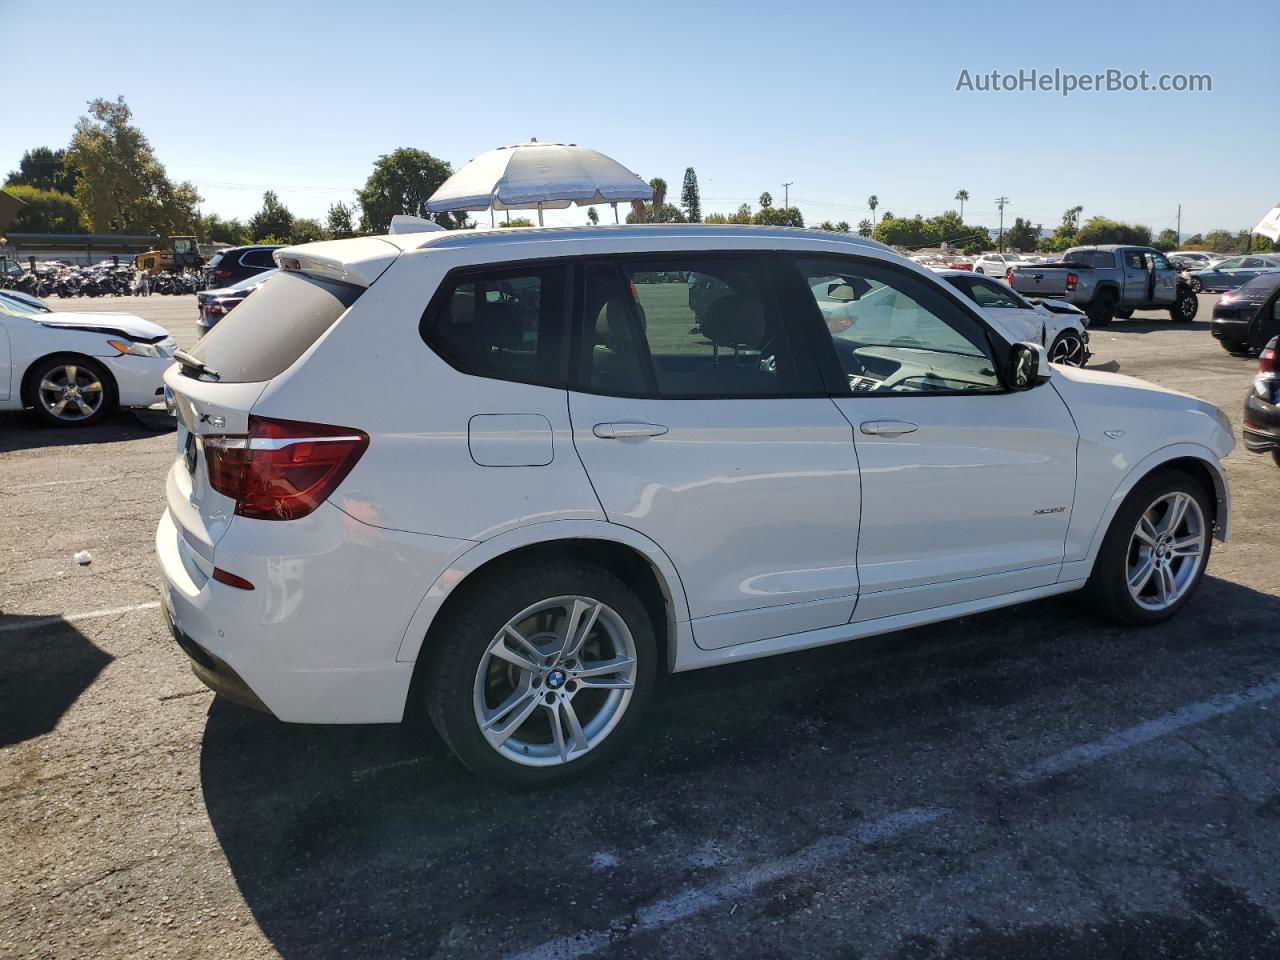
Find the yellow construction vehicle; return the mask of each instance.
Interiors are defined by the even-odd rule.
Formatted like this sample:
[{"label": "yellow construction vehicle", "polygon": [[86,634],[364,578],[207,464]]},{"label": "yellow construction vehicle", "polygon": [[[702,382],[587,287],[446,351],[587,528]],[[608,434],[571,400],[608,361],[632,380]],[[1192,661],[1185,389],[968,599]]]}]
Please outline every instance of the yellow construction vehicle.
[{"label": "yellow construction vehicle", "polygon": [[138,254],[134,260],[138,269],[153,274],[164,271],[179,271],[199,268],[206,262],[200,251],[196,236],[172,236],[168,238],[169,250],[151,250]]}]

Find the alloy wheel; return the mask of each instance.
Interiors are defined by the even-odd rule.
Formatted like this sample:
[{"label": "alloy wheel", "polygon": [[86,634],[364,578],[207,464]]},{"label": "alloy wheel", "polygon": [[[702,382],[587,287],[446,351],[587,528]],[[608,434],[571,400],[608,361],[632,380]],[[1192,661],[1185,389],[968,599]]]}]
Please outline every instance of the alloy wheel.
[{"label": "alloy wheel", "polygon": [[1068,332],[1060,336],[1052,345],[1049,358],[1050,362],[1077,367],[1083,366],[1085,362],[1085,346],[1083,340],[1076,333]]},{"label": "alloy wheel", "polygon": [[68,422],[88,419],[98,412],[102,405],[105,395],[102,383],[92,371],[83,366],[69,363],[46,370],[39,383],[37,391],[41,405],[52,417]]},{"label": "alloy wheel", "polygon": [[1163,611],[1177,603],[1187,592],[1195,581],[1204,559],[1208,532],[1200,505],[1196,499],[1186,492],[1174,491],[1157,498],[1140,517],[1130,540],[1126,570],[1127,584],[1131,596],[1138,605],[1150,611]]},{"label": "alloy wheel", "polygon": [[574,761],[602,743],[619,724],[631,701],[637,673],[636,646],[623,618],[607,604],[586,596],[559,596],[533,604],[511,618],[496,635],[479,661],[473,687],[474,718],[487,742],[504,758],[525,766],[556,766]]}]

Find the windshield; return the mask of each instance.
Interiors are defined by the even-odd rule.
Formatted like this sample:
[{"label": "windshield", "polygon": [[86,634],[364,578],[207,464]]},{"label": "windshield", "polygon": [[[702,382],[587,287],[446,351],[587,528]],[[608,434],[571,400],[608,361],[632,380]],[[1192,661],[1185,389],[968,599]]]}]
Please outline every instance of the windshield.
[{"label": "windshield", "polygon": [[46,312],[37,307],[23,303],[20,301],[6,297],[0,296],[0,313],[11,316],[20,317],[30,316]]}]

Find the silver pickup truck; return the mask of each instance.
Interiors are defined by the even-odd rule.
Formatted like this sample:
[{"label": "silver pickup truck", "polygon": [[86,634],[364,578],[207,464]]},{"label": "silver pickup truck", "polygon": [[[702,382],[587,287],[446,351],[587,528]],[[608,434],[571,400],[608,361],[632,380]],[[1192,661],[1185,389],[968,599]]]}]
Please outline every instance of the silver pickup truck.
[{"label": "silver pickup truck", "polygon": [[1137,309],[1168,309],[1174,321],[1188,322],[1195,318],[1199,299],[1164,254],[1150,247],[1122,245],[1100,245],[1072,248],[1056,263],[1014,265],[1005,276],[1012,288],[1025,296],[1057,298],[1066,300],[1085,310],[1092,324],[1106,324],[1116,317],[1127,319]]}]

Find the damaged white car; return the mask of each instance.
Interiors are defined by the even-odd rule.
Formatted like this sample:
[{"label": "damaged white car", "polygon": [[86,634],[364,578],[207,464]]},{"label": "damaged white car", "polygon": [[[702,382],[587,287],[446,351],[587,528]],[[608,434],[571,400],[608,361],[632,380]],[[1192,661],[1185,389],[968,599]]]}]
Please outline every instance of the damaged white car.
[{"label": "damaged white car", "polygon": [[135,316],[119,313],[46,312],[10,298],[0,298],[0,410],[33,409],[42,420],[54,426],[88,426],[99,422],[117,407],[148,407],[163,402],[163,372],[171,365],[175,342],[164,328]]}]

